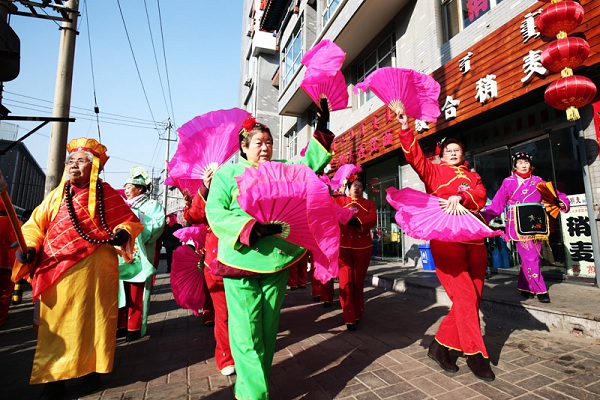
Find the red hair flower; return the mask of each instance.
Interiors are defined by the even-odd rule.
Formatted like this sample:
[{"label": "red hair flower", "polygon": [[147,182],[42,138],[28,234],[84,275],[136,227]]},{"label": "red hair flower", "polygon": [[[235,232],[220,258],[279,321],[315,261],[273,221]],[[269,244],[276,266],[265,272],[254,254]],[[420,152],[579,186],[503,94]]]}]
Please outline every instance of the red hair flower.
[{"label": "red hair flower", "polygon": [[247,116],[242,125],[242,128],[241,133],[243,137],[246,137],[251,130],[253,129],[256,124],[256,119],[252,116]]}]

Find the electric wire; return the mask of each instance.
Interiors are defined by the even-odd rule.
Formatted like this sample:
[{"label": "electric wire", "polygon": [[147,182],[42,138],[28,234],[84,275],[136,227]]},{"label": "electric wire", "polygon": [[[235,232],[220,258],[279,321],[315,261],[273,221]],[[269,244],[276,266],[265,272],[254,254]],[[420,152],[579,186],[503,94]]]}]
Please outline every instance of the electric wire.
[{"label": "electric wire", "polygon": [[99,109],[97,100],[97,96],[95,80],[94,67],[93,63],[91,39],[91,33],[89,21],[89,15],[87,6],[87,2],[88,1],[84,0],[84,5],[88,35],[87,36],[90,61],[91,73],[93,90],[94,106],[94,110],[96,117],[96,121],[98,136],[98,140],[101,144],[102,142],[100,128],[99,113]]},{"label": "electric wire", "polygon": [[174,111],[173,103],[172,98],[172,94],[168,69],[167,61],[165,44],[163,27],[162,20],[162,15],[160,5],[160,0],[157,0],[158,11],[159,19],[159,23],[161,35],[162,48],[163,52],[163,56],[165,67],[165,72],[167,83],[167,87],[171,109],[171,113],[174,126],[177,126]]},{"label": "electric wire", "polygon": [[[120,2],[120,0],[116,0],[125,31],[129,46],[131,51],[135,66],[140,82],[149,111],[153,121],[155,119],[148,97],[141,75],[132,45],[131,41],[127,27],[124,17]],[[160,138],[160,133],[157,125],[156,130]]]}]

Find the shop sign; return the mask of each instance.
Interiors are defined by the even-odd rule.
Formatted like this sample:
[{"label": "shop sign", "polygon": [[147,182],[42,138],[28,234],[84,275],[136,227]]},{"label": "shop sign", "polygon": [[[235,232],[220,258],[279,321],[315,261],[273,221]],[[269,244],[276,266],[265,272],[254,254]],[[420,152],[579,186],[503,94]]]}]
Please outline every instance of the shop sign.
[{"label": "shop sign", "polygon": [[567,196],[572,204],[568,213],[561,213],[560,217],[566,256],[565,262],[567,270],[567,275],[572,276],[595,278],[596,271],[591,234],[590,222],[585,194]]}]

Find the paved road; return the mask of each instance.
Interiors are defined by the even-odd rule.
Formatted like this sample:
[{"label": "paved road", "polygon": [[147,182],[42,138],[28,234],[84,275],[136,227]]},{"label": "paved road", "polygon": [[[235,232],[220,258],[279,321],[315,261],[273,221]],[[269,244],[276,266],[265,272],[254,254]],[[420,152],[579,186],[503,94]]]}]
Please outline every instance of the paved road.
[{"label": "paved road", "polygon": [[[275,400],[301,399],[446,399],[600,399],[600,340],[538,330],[521,330],[506,321],[486,320],[485,339],[497,378],[494,382],[486,383],[472,376],[462,357],[457,361],[460,369],[455,375],[443,372],[426,355],[426,350],[447,307],[421,297],[373,288],[366,289],[367,306],[363,321],[356,332],[345,331],[338,301],[329,310],[312,301],[310,288],[288,291],[282,313],[278,345],[271,376],[271,398]],[[134,343],[118,342],[114,371],[103,379],[102,391],[83,397],[89,399],[233,399],[231,386],[236,378],[221,376],[213,359],[214,341],[211,328],[204,327],[199,318],[177,306],[172,297],[167,274],[159,274],[153,294],[148,336]],[[33,331],[30,325],[32,309],[26,294],[24,304],[12,308],[7,322],[0,332],[0,399],[36,399],[42,387],[28,385],[35,343]],[[68,383],[65,399],[81,398],[81,382],[75,380]]]}]

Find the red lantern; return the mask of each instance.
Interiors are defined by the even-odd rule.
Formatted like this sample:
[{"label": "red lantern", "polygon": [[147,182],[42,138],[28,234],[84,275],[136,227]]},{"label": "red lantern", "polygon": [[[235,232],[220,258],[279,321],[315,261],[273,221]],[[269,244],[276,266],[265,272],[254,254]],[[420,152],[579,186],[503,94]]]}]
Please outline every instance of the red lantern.
[{"label": "red lantern", "polygon": [[589,55],[590,50],[590,46],[586,40],[576,37],[570,37],[556,40],[548,44],[544,49],[541,56],[541,64],[547,69],[553,72],[560,72],[567,68],[569,71],[563,73],[562,77],[572,75],[572,69],[582,65]]},{"label": "red lantern", "polygon": [[596,87],[590,79],[582,76],[570,76],[561,78],[549,85],[545,92],[544,97],[547,104],[554,108],[567,111],[567,120],[574,121],[580,118],[577,108],[587,105],[592,101],[596,94]]},{"label": "red lantern", "polygon": [[584,16],[584,9],[579,3],[569,0],[549,5],[536,19],[536,26],[542,35],[550,37],[555,36],[566,37],[567,34],[571,32],[579,26],[583,20]]}]

